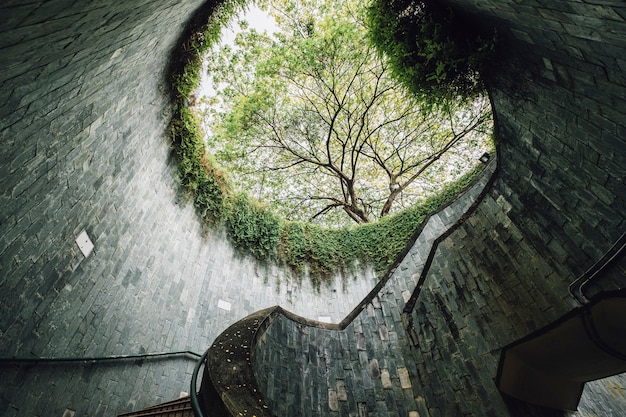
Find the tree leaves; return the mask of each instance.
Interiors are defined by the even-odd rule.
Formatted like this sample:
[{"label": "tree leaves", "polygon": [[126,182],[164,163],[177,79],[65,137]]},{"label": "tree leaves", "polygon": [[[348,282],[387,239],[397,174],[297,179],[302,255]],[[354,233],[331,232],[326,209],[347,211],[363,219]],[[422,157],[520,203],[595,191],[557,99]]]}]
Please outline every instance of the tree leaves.
[{"label": "tree leaves", "polygon": [[[417,197],[424,197],[422,178],[433,179],[443,172],[440,162],[446,159],[448,164],[465,166],[474,164],[476,151],[450,159],[458,142],[471,137],[481,153],[489,146],[485,137],[480,140],[470,131],[488,123],[488,106],[483,98],[481,105],[465,107],[453,102],[445,110],[433,108],[415,95],[410,95],[401,83],[390,73],[388,63],[364,40],[368,34],[364,25],[366,9],[354,0],[333,1],[333,7],[306,0],[282,0],[271,3],[270,13],[280,25],[281,31],[272,35],[244,27],[236,36],[234,45],[222,47],[211,55],[210,73],[216,85],[215,96],[222,98],[221,106],[211,114],[209,143],[214,153],[233,175],[233,179],[253,196],[267,202],[287,218],[319,222],[328,226],[344,225],[348,221],[364,223],[386,216],[394,210],[409,207]],[[442,44],[426,39],[423,53],[428,59],[437,61]],[[432,76],[439,79],[445,76],[446,66],[439,61]],[[427,113],[421,107],[429,107],[432,111]],[[446,181],[458,178],[460,172]],[[437,177],[437,183],[447,182]]]},{"label": "tree leaves", "polygon": [[[253,201],[243,193],[236,193],[214,159],[206,152],[198,120],[190,110],[192,93],[197,86],[202,54],[219,38],[220,28],[245,1],[237,0],[216,5],[208,25],[192,35],[182,48],[173,77],[173,117],[169,127],[173,147],[178,157],[180,182],[192,197],[197,211],[209,225],[219,224],[225,227],[236,248],[252,254],[260,260],[278,261],[290,267],[300,277],[307,274],[316,285],[339,272],[344,275],[361,261],[371,265],[381,274],[389,268],[429,211],[437,209],[455,197],[480,171],[480,166],[463,176],[464,170],[450,162],[434,165],[415,179],[416,189],[405,188],[394,203],[397,213],[358,227],[327,228],[307,222],[287,221],[272,210],[279,204],[289,218],[297,218],[297,213],[312,213],[340,199],[324,193],[325,185],[338,180],[331,166],[357,166],[357,175],[342,184],[364,192],[354,200],[368,216],[375,212],[373,204],[381,204],[392,190],[400,186],[405,178],[391,169],[369,176],[362,173],[375,172],[376,157],[385,163],[395,160],[405,167],[415,152],[411,147],[413,137],[423,138],[424,147],[446,146],[452,137],[439,133],[442,125],[449,124],[458,139],[453,148],[440,155],[423,154],[441,162],[456,152],[471,156],[485,139],[475,132],[490,133],[490,123],[476,123],[485,112],[486,99],[430,119],[418,108],[412,108],[412,116],[419,119],[419,129],[411,129],[412,124],[395,125],[393,134],[377,141],[371,140],[360,148],[360,153],[327,158],[326,146],[330,126],[334,146],[352,150],[355,142],[343,134],[375,114],[369,110],[363,118],[350,104],[368,103],[368,89],[361,89],[349,99],[331,86],[354,75],[354,66],[343,66],[334,59],[341,47],[352,44],[316,39],[317,35],[337,25],[332,21],[305,26],[306,31],[278,35],[274,38],[282,44],[299,33],[306,56],[286,50],[269,51],[255,50],[256,57],[242,54],[232,67],[213,51],[209,56],[219,77],[254,80],[253,88],[242,83],[235,88],[224,87],[227,96],[237,98],[237,111],[223,108],[220,95],[202,99],[213,107],[204,108],[204,117],[221,123],[203,124],[211,134],[208,141],[234,164],[242,168],[228,173],[239,185],[251,181],[262,196],[266,190],[275,199],[265,204]],[[292,141],[299,151],[309,151],[312,159],[325,162],[303,170],[304,162],[295,162],[280,158],[268,151],[276,145],[258,142],[252,133],[264,119],[276,121],[276,131],[290,132],[293,137],[310,138],[303,141]],[[306,94],[293,98],[283,92],[303,92],[289,85],[285,76],[293,78],[304,69],[314,75],[327,70],[336,76],[330,80],[317,79],[318,84],[300,84],[322,88],[316,98],[301,108],[294,105],[306,99]],[[325,8],[334,21],[346,13],[362,27],[363,14],[357,7],[340,13],[333,2],[306,16],[321,14]],[[315,122],[320,113],[332,116],[335,111],[323,101],[338,103],[348,120]],[[323,216],[327,224],[338,227],[345,212],[330,208]],[[449,178],[462,178],[442,190],[434,187],[433,182],[449,171],[455,174]],[[392,101],[380,101],[379,113],[388,117],[399,103]],[[376,78],[376,71],[358,66],[361,75]],[[244,68],[247,63],[253,64],[249,73],[230,72],[238,68]],[[300,0],[298,4],[315,5],[315,0]],[[355,47],[349,53],[364,58]],[[424,200],[424,191],[437,193]],[[310,53],[320,51],[322,59],[317,59]],[[383,128],[368,130],[371,137]],[[270,175],[275,171],[288,173],[282,176]],[[281,4],[296,4],[291,0],[281,0]],[[263,34],[256,34],[256,39],[266,41]],[[387,72],[386,63],[377,60]],[[346,0],[340,3],[354,4],[353,0]],[[262,71],[267,73],[262,77],[255,76]],[[376,186],[367,188],[368,181]]]},{"label": "tree leaves", "polygon": [[432,107],[443,107],[454,101],[471,99],[482,93],[484,87],[482,77],[488,68],[496,40],[496,34],[493,29],[473,27],[468,21],[441,2],[434,0],[373,0],[367,14],[367,20],[370,27],[369,36],[371,41],[389,61],[395,77],[403,82],[414,94],[421,95]]}]

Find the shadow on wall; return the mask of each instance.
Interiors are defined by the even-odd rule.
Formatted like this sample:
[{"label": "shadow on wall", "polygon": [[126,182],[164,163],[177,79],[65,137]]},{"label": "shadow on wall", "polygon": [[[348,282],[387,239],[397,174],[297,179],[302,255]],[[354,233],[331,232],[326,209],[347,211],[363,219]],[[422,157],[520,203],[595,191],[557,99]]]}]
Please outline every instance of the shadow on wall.
[{"label": "shadow on wall", "polygon": [[604,294],[593,302],[574,310],[550,325],[503,349],[496,382],[501,392],[529,403],[556,409],[576,411],[586,382],[600,379],[626,372],[626,293],[626,289]]}]

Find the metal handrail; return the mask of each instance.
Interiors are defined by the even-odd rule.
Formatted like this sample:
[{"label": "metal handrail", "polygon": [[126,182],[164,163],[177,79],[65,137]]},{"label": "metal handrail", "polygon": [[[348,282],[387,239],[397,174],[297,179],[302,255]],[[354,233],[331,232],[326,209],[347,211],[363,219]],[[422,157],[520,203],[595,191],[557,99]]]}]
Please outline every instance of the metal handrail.
[{"label": "metal handrail", "polygon": [[585,304],[589,301],[583,292],[583,288],[596,278],[611,265],[614,260],[623,253],[626,248],[626,231],[620,237],[603,256],[578,278],[570,284],[569,289],[570,294],[581,304]]},{"label": "metal handrail", "polygon": [[135,360],[165,358],[175,356],[185,356],[193,359],[200,358],[194,368],[191,384],[191,390],[190,397],[192,410],[197,417],[205,417],[202,411],[197,397],[196,382],[200,367],[205,362],[208,350],[202,355],[192,351],[183,351],[165,352],[125,355],[100,356],[92,357],[0,357],[0,363],[39,363],[43,362],[52,363],[67,363],[74,362],[93,363],[105,361],[128,360]]},{"label": "metal handrail", "polygon": [[96,362],[122,360],[152,359],[161,357],[182,356],[190,356],[194,359],[202,356],[196,352],[188,351],[175,351],[173,352],[166,352],[124,355],[101,356],[91,357],[11,357],[0,357],[0,362],[17,363],[36,363],[45,362],[49,363],[62,362]]},{"label": "metal handrail", "polygon": [[190,394],[191,406],[195,416],[198,417],[205,417],[205,416],[198,400],[197,379],[201,366],[205,364],[207,356],[209,350],[207,349],[203,355],[199,359],[194,368],[192,375],[190,387]]}]

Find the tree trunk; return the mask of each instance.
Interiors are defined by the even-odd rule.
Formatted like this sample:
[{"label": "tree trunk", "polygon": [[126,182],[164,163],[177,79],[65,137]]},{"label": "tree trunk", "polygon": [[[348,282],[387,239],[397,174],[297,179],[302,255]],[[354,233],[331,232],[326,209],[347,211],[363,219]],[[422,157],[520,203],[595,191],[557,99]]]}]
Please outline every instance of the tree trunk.
[{"label": "tree trunk", "polygon": [[402,187],[399,187],[392,191],[387,199],[384,204],[380,212],[380,216],[381,218],[389,214],[390,211],[394,201],[395,201],[396,197],[400,194],[403,189]]},{"label": "tree trunk", "polygon": [[344,206],[343,207],[344,211],[348,214],[348,216],[358,224],[362,224],[370,222],[369,221],[369,219],[364,211],[356,207],[346,205]]}]

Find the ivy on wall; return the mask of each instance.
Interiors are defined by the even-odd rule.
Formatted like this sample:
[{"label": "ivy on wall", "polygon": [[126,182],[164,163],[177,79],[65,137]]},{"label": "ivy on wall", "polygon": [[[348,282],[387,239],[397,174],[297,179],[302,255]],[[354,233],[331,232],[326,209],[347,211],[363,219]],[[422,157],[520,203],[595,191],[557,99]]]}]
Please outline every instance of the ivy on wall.
[{"label": "ivy on wall", "polygon": [[469,20],[454,12],[442,2],[433,0],[374,0],[368,9],[367,19],[370,40],[387,59],[395,76],[414,94],[420,95],[433,105],[441,105],[451,101],[472,98],[484,91],[483,78],[494,55],[497,37],[494,28],[473,26]]},{"label": "ivy on wall", "polygon": [[[242,193],[235,192],[206,148],[199,121],[190,109],[190,99],[199,82],[203,58],[212,45],[219,41],[220,29],[248,3],[243,0],[233,0],[210,4],[208,22],[194,29],[175,56],[172,75],[173,115],[169,127],[169,132],[178,161],[178,174],[181,185],[192,199],[197,212],[209,227],[224,227],[235,247],[261,261],[274,262],[287,266],[300,277],[306,270],[316,286],[340,272],[350,270],[359,262],[372,265],[378,274],[385,273],[404,249],[428,214],[441,208],[456,198],[482,170],[482,165],[477,167],[439,194],[431,197],[404,211],[374,223],[344,227],[340,229],[327,229],[313,224],[286,220],[276,215],[266,206]],[[388,0],[376,0],[373,4],[382,3]]]}]

